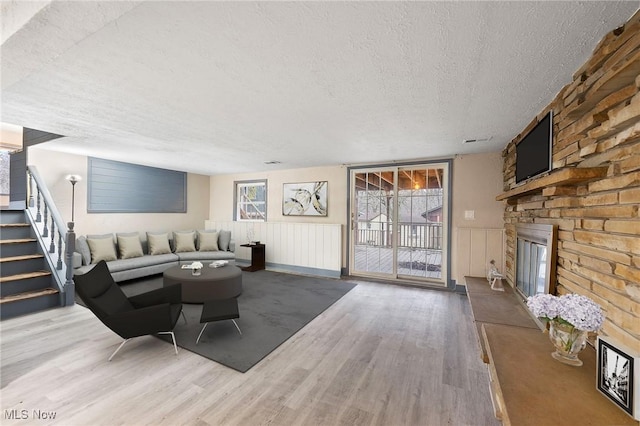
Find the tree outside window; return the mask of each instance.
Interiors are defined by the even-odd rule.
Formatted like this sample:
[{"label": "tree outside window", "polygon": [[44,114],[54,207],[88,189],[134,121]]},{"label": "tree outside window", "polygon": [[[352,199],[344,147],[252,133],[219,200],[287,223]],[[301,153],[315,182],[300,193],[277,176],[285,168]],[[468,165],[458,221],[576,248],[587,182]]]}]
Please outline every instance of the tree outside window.
[{"label": "tree outside window", "polygon": [[235,187],[234,220],[239,221],[258,221],[265,222],[267,209],[267,180],[254,180],[252,181],[235,181]]}]

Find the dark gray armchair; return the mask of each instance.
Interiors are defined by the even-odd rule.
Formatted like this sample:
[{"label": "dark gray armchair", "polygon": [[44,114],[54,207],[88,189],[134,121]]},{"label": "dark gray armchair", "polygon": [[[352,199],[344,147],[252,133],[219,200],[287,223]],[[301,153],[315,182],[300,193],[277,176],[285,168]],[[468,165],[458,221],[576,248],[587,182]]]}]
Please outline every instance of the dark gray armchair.
[{"label": "dark gray armchair", "polygon": [[129,339],[145,335],[156,334],[167,334],[171,335],[176,355],[177,347],[173,330],[182,312],[181,293],[181,284],[177,284],[134,296],[128,298],[114,281],[108,269],[106,262],[100,261],[92,270],[82,275],[74,276],[76,292],[91,311],[109,328],[124,339],[122,343],[109,358],[109,362]]}]

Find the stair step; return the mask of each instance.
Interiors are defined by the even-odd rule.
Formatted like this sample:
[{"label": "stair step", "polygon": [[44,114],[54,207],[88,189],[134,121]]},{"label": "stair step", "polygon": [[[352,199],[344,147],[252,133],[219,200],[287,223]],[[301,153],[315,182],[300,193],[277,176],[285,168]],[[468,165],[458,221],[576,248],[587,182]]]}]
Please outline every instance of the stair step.
[{"label": "stair step", "polygon": [[24,223],[26,221],[25,210],[8,210],[2,209],[0,212],[0,224]]},{"label": "stair step", "polygon": [[29,238],[33,238],[38,230],[34,230],[30,225],[24,225],[6,224],[4,225],[0,225],[0,240],[2,241],[22,239]]},{"label": "stair step", "polygon": [[34,238],[22,238],[20,239],[14,239],[0,240],[0,244],[13,244],[28,243],[35,242],[38,240]]},{"label": "stair step", "polygon": [[40,254],[31,254],[29,255],[25,255],[15,256],[0,258],[0,263],[18,261],[34,259],[39,259],[44,258],[44,255]]},{"label": "stair step", "polygon": [[46,276],[50,276],[52,272],[46,271],[34,271],[32,272],[24,273],[20,274],[12,275],[4,277],[0,277],[0,283],[2,283],[14,281],[27,279],[41,277]]},{"label": "stair step", "polygon": [[55,289],[51,288],[44,289],[16,294],[0,298],[0,304],[14,302],[21,300],[24,300],[38,297],[48,295],[59,293],[59,291]]},{"label": "stair step", "polygon": [[0,224],[0,228],[8,228],[25,227],[29,227],[31,226],[27,223],[8,223],[4,224]]}]

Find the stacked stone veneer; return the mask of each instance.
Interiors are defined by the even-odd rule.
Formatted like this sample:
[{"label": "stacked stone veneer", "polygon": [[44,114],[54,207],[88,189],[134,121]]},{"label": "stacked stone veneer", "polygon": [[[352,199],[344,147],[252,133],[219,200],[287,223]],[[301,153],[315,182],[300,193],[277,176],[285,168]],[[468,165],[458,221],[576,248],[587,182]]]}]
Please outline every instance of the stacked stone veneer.
[{"label": "stacked stone veneer", "polygon": [[[606,320],[601,333],[611,336],[640,354],[640,122],[640,10],[623,26],[606,35],[596,48],[592,56],[575,74],[572,82],[563,88],[554,100],[537,118],[542,118],[550,109],[554,111],[552,172],[571,167],[606,167],[606,177],[586,182],[558,184],[507,200],[504,217],[507,237],[506,276],[510,284],[515,285],[515,224],[520,223],[554,224],[558,226],[558,247],[556,281],[556,294],[572,292],[589,296],[600,304],[606,312]],[[536,119],[504,149],[504,191],[515,188],[515,144],[536,124]]]}]

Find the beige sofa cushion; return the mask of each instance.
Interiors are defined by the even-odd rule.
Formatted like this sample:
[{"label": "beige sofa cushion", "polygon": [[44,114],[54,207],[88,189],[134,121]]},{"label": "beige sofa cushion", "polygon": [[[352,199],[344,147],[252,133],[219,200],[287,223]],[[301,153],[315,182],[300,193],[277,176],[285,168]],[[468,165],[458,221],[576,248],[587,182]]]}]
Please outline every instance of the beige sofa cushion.
[{"label": "beige sofa cushion", "polygon": [[218,231],[200,231],[199,229],[198,234],[198,251],[219,251],[218,244]]},{"label": "beige sofa cushion", "polygon": [[171,253],[171,249],[169,244],[168,233],[149,233],[148,231],[147,236],[148,249],[150,255],[155,255],[166,254]]},{"label": "beige sofa cushion", "polygon": [[190,231],[188,232],[174,232],[174,244],[175,248],[174,251],[175,253],[184,252],[189,252],[196,251],[195,246],[195,232]]},{"label": "beige sofa cushion", "polygon": [[118,247],[120,259],[125,259],[139,257],[143,256],[143,250],[139,235],[136,231],[135,233],[117,234]]},{"label": "beige sofa cushion", "polygon": [[91,263],[94,264],[98,263],[100,260],[111,261],[116,260],[117,258],[115,246],[113,239],[113,236],[109,234],[109,235],[101,237],[88,237],[87,242],[89,246],[91,255]]}]

